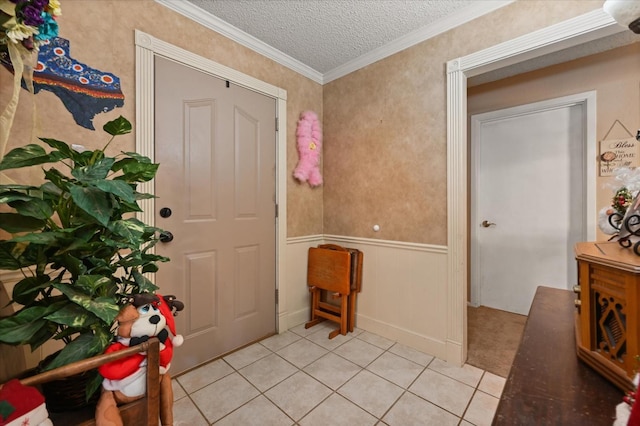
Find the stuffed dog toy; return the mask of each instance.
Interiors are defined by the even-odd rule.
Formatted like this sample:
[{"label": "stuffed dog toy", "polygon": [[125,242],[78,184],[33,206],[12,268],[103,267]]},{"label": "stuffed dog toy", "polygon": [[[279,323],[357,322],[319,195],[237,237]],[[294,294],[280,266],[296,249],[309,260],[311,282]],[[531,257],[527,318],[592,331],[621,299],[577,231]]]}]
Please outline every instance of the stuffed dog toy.
[{"label": "stuffed dog toy", "polygon": [[[148,340],[152,337],[157,337],[160,342],[160,419],[163,426],[173,425],[173,396],[170,376],[168,372],[173,354],[173,348],[183,344],[183,336],[176,334],[174,316],[184,308],[184,304],[171,296],[164,296],[147,293],[134,295],[120,311],[116,319],[118,326],[117,340],[106,349],[105,353],[109,353],[137,345]],[[102,392],[96,408],[96,426],[119,426],[123,424],[117,405],[130,402],[142,397],[146,391],[146,353],[139,353],[102,365],[97,369],[103,377]]]}]

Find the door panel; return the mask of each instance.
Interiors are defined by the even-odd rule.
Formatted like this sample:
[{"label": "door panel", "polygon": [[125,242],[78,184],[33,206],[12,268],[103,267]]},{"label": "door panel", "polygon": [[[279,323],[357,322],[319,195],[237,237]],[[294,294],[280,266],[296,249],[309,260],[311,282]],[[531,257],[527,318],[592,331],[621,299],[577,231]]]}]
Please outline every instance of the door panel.
[{"label": "door panel", "polygon": [[179,332],[185,336],[185,344],[175,352],[172,370],[176,373],[195,366],[275,332],[276,309],[275,300],[275,119],[276,103],[273,99],[217,78],[194,69],[160,57],[156,57],[156,153],[156,160],[160,165],[155,184],[157,210],[169,206],[173,213],[169,218],[155,217],[158,226],[173,233],[174,241],[157,245],[157,252],[171,258],[170,262],[162,265],[157,275],[157,283],[162,294],[174,294],[186,303],[185,313],[175,317]]},{"label": "door panel", "polygon": [[[576,282],[576,270],[573,257],[573,245],[584,238],[585,227],[583,170],[584,160],[583,105],[574,105],[514,115],[505,110],[503,117],[485,121],[474,129],[473,143],[476,155],[475,186],[472,203],[476,207],[472,224],[472,286],[479,294],[479,304],[490,307],[521,314],[527,314],[537,286],[568,288]],[[481,226],[482,221],[487,221],[491,226]]]}]

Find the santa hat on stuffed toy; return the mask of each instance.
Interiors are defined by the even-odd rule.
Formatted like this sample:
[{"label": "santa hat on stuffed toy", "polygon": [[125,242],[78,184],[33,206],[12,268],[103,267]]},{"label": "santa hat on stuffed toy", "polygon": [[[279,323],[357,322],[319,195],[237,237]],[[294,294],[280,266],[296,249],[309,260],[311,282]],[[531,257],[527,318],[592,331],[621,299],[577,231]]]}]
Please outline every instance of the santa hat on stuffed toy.
[{"label": "santa hat on stuffed toy", "polygon": [[12,379],[0,388],[0,425],[5,426],[20,426],[24,425],[39,426],[53,426],[47,411],[44,398],[36,388],[22,385],[19,380]]},{"label": "santa hat on stuffed toy", "polygon": [[175,296],[162,296],[158,295],[161,299],[158,308],[163,316],[165,317],[167,325],[171,334],[172,334],[171,340],[174,347],[182,346],[184,339],[182,335],[176,333],[176,331],[173,308],[176,307],[176,311],[182,310],[182,306],[173,306],[180,302],[175,301]]}]

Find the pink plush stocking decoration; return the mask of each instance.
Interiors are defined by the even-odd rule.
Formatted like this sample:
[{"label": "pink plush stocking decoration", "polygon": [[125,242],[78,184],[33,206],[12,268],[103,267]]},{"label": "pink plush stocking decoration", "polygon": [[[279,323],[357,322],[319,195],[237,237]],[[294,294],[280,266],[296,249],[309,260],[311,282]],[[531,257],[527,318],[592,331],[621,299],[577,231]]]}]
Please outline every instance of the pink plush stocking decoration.
[{"label": "pink plush stocking decoration", "polygon": [[301,113],[297,126],[296,137],[297,135],[297,147],[299,154],[299,160],[293,174],[295,178],[302,182],[308,181],[310,187],[321,185],[323,181],[319,168],[319,161],[322,144],[322,134],[316,113],[312,111],[306,111]]}]

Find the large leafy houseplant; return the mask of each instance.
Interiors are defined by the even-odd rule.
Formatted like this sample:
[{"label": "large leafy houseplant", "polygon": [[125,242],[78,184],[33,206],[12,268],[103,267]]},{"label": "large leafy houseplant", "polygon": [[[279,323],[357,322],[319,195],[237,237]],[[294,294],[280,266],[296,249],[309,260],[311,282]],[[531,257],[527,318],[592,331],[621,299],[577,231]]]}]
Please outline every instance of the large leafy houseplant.
[{"label": "large leafy houseplant", "polygon": [[129,151],[112,158],[105,155],[105,150],[115,137],[131,132],[131,125],[123,116],[104,125],[103,129],[112,136],[103,149],[88,151],[54,139],[40,138],[51,149],[49,153],[39,144],[31,144],[11,150],[0,162],[0,171],[49,163],[55,167],[43,168],[45,182],[39,186],[12,184],[0,184],[0,227],[7,239],[0,235],[0,270],[21,270],[24,277],[13,287],[12,300],[23,306],[11,316],[0,319],[0,342],[16,345],[29,344],[33,350],[51,339],[64,340],[65,346],[46,368],[50,369],[102,353],[113,337],[113,324],[121,303],[130,294],[151,291],[157,289],[143,274],[157,271],[157,262],[169,260],[150,251],[158,240],[160,230],[144,224],[132,214],[141,211],[137,201],[152,195],[137,192],[137,185],[155,177],[158,166],[145,157]]}]

